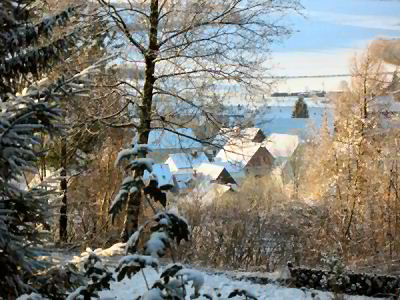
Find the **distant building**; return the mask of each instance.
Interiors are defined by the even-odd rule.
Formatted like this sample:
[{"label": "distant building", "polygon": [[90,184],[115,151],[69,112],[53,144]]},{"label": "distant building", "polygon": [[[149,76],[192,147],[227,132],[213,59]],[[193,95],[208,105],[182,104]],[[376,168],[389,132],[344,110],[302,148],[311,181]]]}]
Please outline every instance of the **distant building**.
[{"label": "distant building", "polygon": [[222,163],[227,166],[227,165],[231,165],[231,171],[228,167],[228,171],[238,173],[244,172],[245,173],[251,172],[260,175],[262,175],[268,171],[272,168],[274,162],[274,158],[271,154],[261,143],[257,143],[251,142],[243,143],[242,144],[240,140],[236,143],[228,144],[224,146],[224,148],[219,151],[215,159],[216,163]]},{"label": "distant building", "polygon": [[206,153],[202,152],[192,151],[192,153],[179,153],[169,154],[168,158],[165,162],[169,167],[172,172],[190,172],[194,169],[193,168],[203,163],[208,163],[210,162],[208,158],[205,154]]},{"label": "distant building", "polygon": [[213,182],[223,184],[236,184],[236,182],[229,172],[227,171],[225,167],[220,165],[208,163],[202,163],[202,164],[195,168],[194,171],[194,178],[199,178],[200,177],[203,179],[210,180],[208,181]]},{"label": "distant building", "polygon": [[193,180],[193,176],[192,172],[188,173],[175,173],[172,175],[173,177],[175,187],[177,188],[180,193],[184,193],[188,191],[192,186]]},{"label": "distant building", "polygon": [[213,143],[222,146],[239,142],[241,143],[252,142],[260,143],[264,141],[266,137],[263,132],[260,128],[252,127],[243,128],[237,127],[232,128],[222,128],[218,134],[213,141]]},{"label": "distant building", "polygon": [[[156,174],[159,188],[173,188],[175,185],[172,174],[168,165],[166,164],[154,164],[153,167],[153,174]],[[150,173],[146,170],[145,169],[143,176],[143,180],[145,181],[150,180]]]},{"label": "distant building", "polygon": [[262,143],[265,148],[269,151],[278,162],[280,162],[292,156],[295,151],[299,145],[300,139],[298,135],[285,134],[277,133],[273,133],[268,136],[266,140]]},{"label": "distant building", "polygon": [[177,128],[173,132],[166,130],[162,129],[156,130],[152,130],[149,135],[148,144],[151,151],[148,155],[148,157],[153,158],[157,162],[164,162],[168,158],[169,154],[180,153],[191,153],[194,151],[202,151],[203,146],[196,138],[195,134],[191,128]]},{"label": "distant building", "polygon": [[196,199],[204,204],[209,204],[216,199],[222,198],[236,192],[236,188],[231,185],[228,185],[216,183],[203,182],[192,191],[188,196],[188,200]]}]

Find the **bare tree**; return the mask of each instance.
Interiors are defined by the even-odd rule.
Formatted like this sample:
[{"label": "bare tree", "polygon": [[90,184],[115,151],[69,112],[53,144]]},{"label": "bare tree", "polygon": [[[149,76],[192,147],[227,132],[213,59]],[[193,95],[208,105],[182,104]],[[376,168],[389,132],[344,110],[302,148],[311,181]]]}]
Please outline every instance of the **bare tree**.
[{"label": "bare tree", "polygon": [[[65,129],[62,136],[52,139],[44,138],[40,147],[43,154],[39,162],[40,177],[42,181],[46,176],[46,172],[50,169],[60,170],[60,188],[62,195],[58,216],[59,240],[67,243],[70,208],[71,201],[68,196],[68,180],[72,173],[77,173],[79,165],[77,161],[82,161],[78,153],[89,153],[99,139],[98,124],[87,122],[86,112],[91,110],[91,106],[97,105],[99,101],[94,95],[99,92],[102,78],[107,77],[108,82],[112,81],[109,70],[102,65],[100,74],[91,74],[90,88],[85,80],[78,83],[82,86],[82,93],[63,97],[61,104],[63,111],[62,119]],[[66,74],[74,74],[106,56],[106,30],[104,22],[93,14],[96,9],[97,3],[88,3],[82,0],[47,0],[41,7],[40,14],[44,16],[56,14],[71,7],[78,7],[73,20],[69,25],[53,29],[53,39],[57,39],[67,31],[72,31],[77,41],[73,51],[67,52],[61,64],[54,66],[49,77],[59,77]],[[105,107],[105,101],[103,96],[101,105]],[[111,101],[107,101],[107,105],[112,106]],[[88,12],[93,13],[88,16]],[[86,100],[90,97],[91,101]]]},{"label": "bare tree", "polygon": [[334,136],[325,135],[323,142],[309,150],[310,158],[310,167],[306,175],[307,188],[313,191],[307,196],[325,203],[329,210],[329,216],[324,222],[324,228],[316,239],[325,240],[331,248],[337,248],[347,262],[352,261],[360,262],[358,257],[363,257],[364,262],[376,262],[382,258],[392,258],[399,253],[399,244],[392,238],[399,231],[398,214],[398,198],[397,187],[399,183],[398,169],[399,157],[397,149],[399,140],[398,119],[392,105],[390,98],[386,96],[387,85],[391,83],[387,78],[382,59],[376,56],[372,48],[368,48],[365,52],[352,61],[352,80],[350,86],[336,102],[335,115],[336,130]]},{"label": "bare tree", "polygon": [[399,38],[393,39],[385,39],[379,38],[381,39],[376,39],[371,45],[371,51],[374,55],[374,56],[378,57],[387,63],[395,65],[400,66],[400,40]]},{"label": "bare tree", "polygon": [[[221,101],[222,95],[229,94],[236,89],[243,95],[251,97],[265,89],[269,85],[261,79],[269,67],[266,63],[272,42],[289,34],[290,30],[281,23],[282,18],[286,13],[300,9],[299,0],[278,0],[274,1],[256,0],[217,0],[213,1],[203,0],[196,1],[184,0],[150,0],[146,1],[130,0],[113,4],[106,0],[98,0],[104,9],[104,15],[111,20],[117,35],[117,42],[126,49],[123,61],[143,76],[134,76],[125,84],[130,90],[129,100],[131,110],[137,114],[137,122],[130,120],[118,124],[109,119],[106,121],[116,127],[131,127],[136,129],[138,143],[147,144],[150,130],[156,128],[162,128],[173,131],[178,127],[184,127],[192,118],[182,118],[182,114],[189,114],[193,119],[200,116],[212,123],[218,122],[204,107],[211,102]],[[128,197],[124,239],[136,230],[141,196],[139,192],[136,197]],[[163,103],[179,103],[179,117],[172,117],[177,111],[163,113]]]}]

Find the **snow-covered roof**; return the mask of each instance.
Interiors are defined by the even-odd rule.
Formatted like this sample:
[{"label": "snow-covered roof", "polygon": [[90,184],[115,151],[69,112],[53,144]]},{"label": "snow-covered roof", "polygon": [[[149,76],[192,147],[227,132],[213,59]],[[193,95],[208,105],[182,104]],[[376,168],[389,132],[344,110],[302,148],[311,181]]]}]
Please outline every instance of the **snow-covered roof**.
[{"label": "snow-covered roof", "polygon": [[208,157],[206,156],[204,152],[197,152],[197,154],[195,155],[184,153],[182,153],[170,154],[168,159],[167,159],[165,163],[169,165],[172,164],[178,169],[191,168],[193,168],[203,163],[208,163],[209,161]]},{"label": "snow-covered roof", "polygon": [[197,185],[190,193],[186,198],[190,201],[194,199],[198,200],[204,204],[208,204],[212,202],[216,198],[224,194],[229,191],[235,191],[237,187],[236,185],[230,185],[217,183],[204,180]]},{"label": "snow-covered roof", "polygon": [[222,165],[215,164],[211,163],[202,163],[202,164],[195,168],[196,173],[200,174],[212,180],[216,180],[224,170],[224,166]]},{"label": "snow-covered roof", "polygon": [[246,142],[251,142],[256,137],[257,133],[261,130],[260,128],[252,127],[245,128],[241,129],[237,127],[235,128],[221,128],[217,136],[215,137],[213,142],[218,145],[224,145],[228,143],[231,144],[237,143],[239,140],[241,143]]},{"label": "snow-covered roof", "polygon": [[208,191],[202,198],[203,201],[201,202],[210,202],[214,200],[216,198],[221,196],[227,192],[232,191],[234,191],[233,187],[229,185],[226,184],[212,183]]},{"label": "snow-covered roof", "polygon": [[264,147],[266,147],[269,152],[276,158],[281,157],[290,157],[294,152],[298,146],[300,142],[299,135],[284,134],[278,133],[274,133],[267,137],[266,141],[262,143]]},{"label": "snow-covered roof", "polygon": [[250,160],[262,145],[261,143],[249,142],[243,143],[239,140],[238,143],[229,144],[225,145],[223,149],[220,150],[216,156],[216,160],[225,162],[229,162],[234,165],[241,167],[245,167]]},{"label": "snow-covered roof", "polygon": [[178,188],[180,189],[184,189],[188,188],[189,181],[190,182],[193,178],[193,174],[191,173],[174,173],[173,176],[174,177]]},{"label": "snow-covered roof", "polygon": [[188,137],[196,138],[194,133],[191,128],[177,128],[172,132],[165,130],[152,130],[149,135],[148,144],[150,149],[154,150],[169,149],[177,149],[202,148],[202,144],[199,142]]},{"label": "snow-covered roof", "polygon": [[247,127],[249,128],[245,128],[240,131],[242,135],[250,139],[254,139],[259,131],[261,130],[260,128],[252,127]]},{"label": "snow-covered roof", "polygon": [[[153,168],[153,172],[151,172],[157,176],[158,184],[159,187],[167,185],[174,185],[172,174],[168,165],[166,164],[155,164],[151,167]],[[150,179],[150,173],[146,170],[145,169],[143,176],[143,180],[145,180],[145,181]]]},{"label": "snow-covered roof", "polygon": [[213,164],[223,166],[230,174],[235,173],[242,172],[243,170],[242,166],[237,164],[238,163],[232,163],[227,161],[215,160],[214,162],[213,160]]},{"label": "snow-covered roof", "polygon": [[227,192],[229,191],[233,191],[233,190],[232,186],[223,184],[215,183],[210,183],[207,188],[208,189],[204,189],[205,193],[201,196],[201,202],[204,203],[210,203],[216,198],[221,196]]}]

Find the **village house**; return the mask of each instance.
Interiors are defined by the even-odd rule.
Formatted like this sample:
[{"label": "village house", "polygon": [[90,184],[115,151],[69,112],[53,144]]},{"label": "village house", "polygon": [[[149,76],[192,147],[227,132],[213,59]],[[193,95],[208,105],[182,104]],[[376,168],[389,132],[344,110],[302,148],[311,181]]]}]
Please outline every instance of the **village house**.
[{"label": "village house", "polygon": [[298,135],[286,134],[276,133],[272,133],[262,144],[273,156],[275,160],[275,163],[281,163],[291,157],[298,147],[300,143],[300,139]]},{"label": "village house", "polygon": [[191,153],[194,151],[202,151],[203,146],[200,142],[196,140],[196,136],[191,128],[177,128],[172,132],[168,130],[162,129],[153,130],[149,133],[148,146],[151,151],[148,155],[148,157],[153,159],[157,162],[164,162],[169,156],[169,154],[180,153]]},{"label": "village house", "polygon": [[169,167],[172,173],[173,172],[192,172],[194,167],[195,167],[203,163],[209,163],[209,160],[205,153],[194,150],[192,153],[179,153],[169,154],[168,158],[165,162]]},{"label": "village house", "polygon": [[193,176],[192,172],[188,173],[174,173],[172,174],[175,187],[177,187],[173,190],[180,193],[187,193],[190,189],[194,187],[194,183]]},{"label": "village house", "polygon": [[250,142],[260,143],[264,141],[266,137],[263,132],[260,128],[252,127],[243,128],[237,127],[232,128],[221,128],[218,134],[213,141],[214,144],[221,146],[228,144],[237,143],[239,140],[241,143]]},{"label": "village house", "polygon": [[220,199],[224,197],[229,197],[230,194],[236,192],[236,188],[231,185],[222,184],[218,183],[212,183],[204,181],[197,186],[193,189],[191,191],[186,197],[189,202],[194,200],[199,202],[203,204],[209,204],[216,199]]},{"label": "village house", "polygon": [[202,163],[202,164],[195,168],[193,174],[195,180],[206,180],[214,183],[227,184],[237,184],[233,177],[231,175],[226,169],[224,166],[210,163]]},{"label": "village house", "polygon": [[[172,174],[168,165],[166,164],[155,164],[151,167],[153,167],[153,174],[156,174],[158,183],[158,187],[162,189],[172,189],[176,186],[175,185]],[[145,169],[143,176],[143,180],[148,182],[151,178],[151,173],[150,173],[146,170]]]},{"label": "village house", "polygon": [[239,178],[243,177],[248,173],[252,173],[256,175],[263,175],[270,171],[274,163],[274,158],[270,152],[260,143],[248,142],[242,144],[240,140],[235,143],[225,145],[224,148],[219,151],[215,159],[215,163],[224,165],[233,177]]}]

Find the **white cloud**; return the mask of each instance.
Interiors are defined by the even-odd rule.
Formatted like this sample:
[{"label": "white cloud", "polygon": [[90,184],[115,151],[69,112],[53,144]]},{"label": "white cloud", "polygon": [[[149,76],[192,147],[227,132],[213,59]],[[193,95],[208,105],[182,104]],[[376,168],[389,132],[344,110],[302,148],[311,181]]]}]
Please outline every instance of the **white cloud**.
[{"label": "white cloud", "polygon": [[400,31],[400,21],[398,17],[388,16],[364,15],[358,15],[338,13],[327,12],[319,11],[308,11],[307,14],[310,18],[317,20],[322,21],[338,24],[364,28],[386,30],[391,30]]}]

